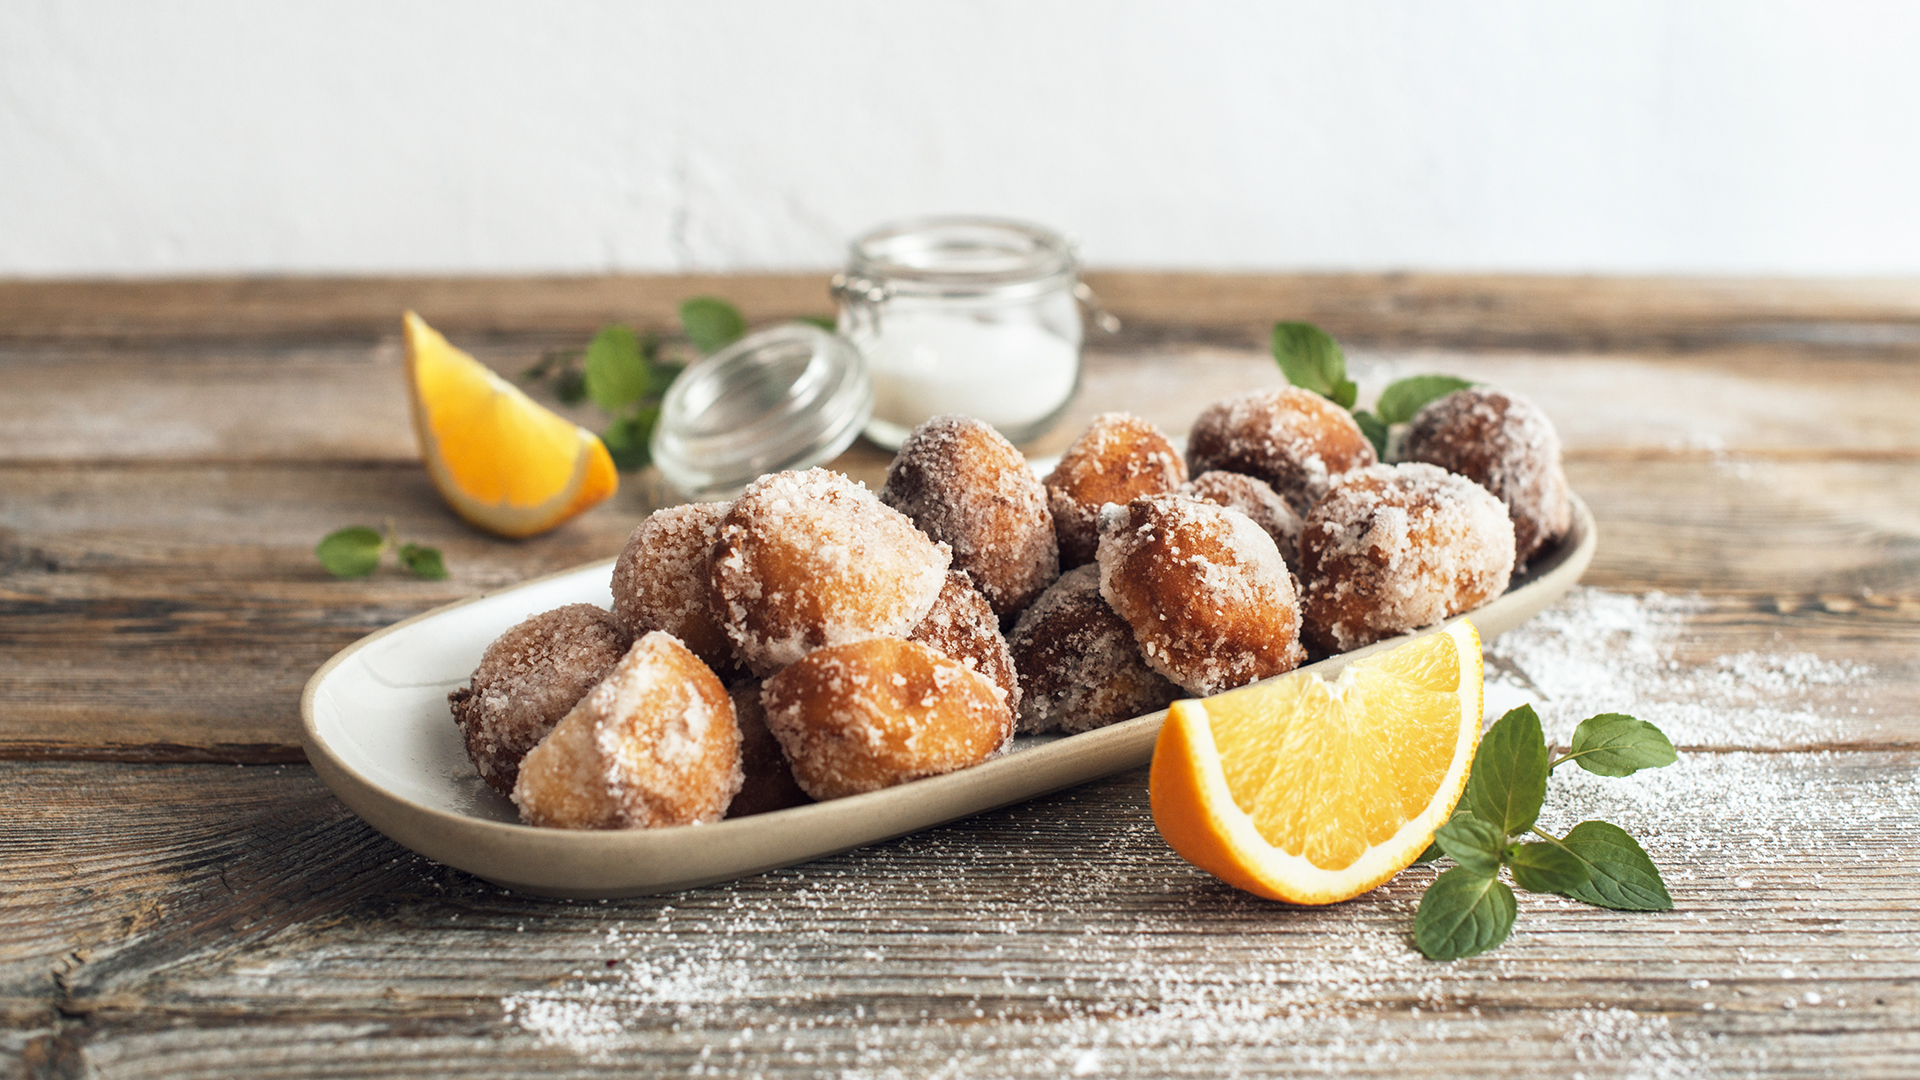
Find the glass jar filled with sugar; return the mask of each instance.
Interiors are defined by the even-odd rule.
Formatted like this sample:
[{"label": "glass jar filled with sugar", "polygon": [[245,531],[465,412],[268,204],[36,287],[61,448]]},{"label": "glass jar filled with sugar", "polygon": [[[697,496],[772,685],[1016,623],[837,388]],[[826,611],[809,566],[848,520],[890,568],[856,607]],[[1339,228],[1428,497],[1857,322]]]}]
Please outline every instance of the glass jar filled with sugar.
[{"label": "glass jar filled with sugar", "polygon": [[1040,435],[1065,408],[1078,386],[1083,335],[1080,301],[1091,297],[1079,280],[1075,249],[1062,235],[1034,225],[985,217],[929,217],[894,223],[874,230],[852,242],[848,267],[833,280],[840,332],[855,343],[864,357],[873,389],[875,407],[863,433],[883,446],[895,449],[918,424],[935,415],[960,412],[989,423],[1015,443]]}]

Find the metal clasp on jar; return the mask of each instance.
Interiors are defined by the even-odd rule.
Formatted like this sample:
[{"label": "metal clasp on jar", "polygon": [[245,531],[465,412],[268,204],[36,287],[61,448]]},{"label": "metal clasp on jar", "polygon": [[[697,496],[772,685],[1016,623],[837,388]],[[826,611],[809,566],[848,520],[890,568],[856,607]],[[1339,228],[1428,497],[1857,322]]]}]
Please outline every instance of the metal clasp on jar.
[{"label": "metal clasp on jar", "polygon": [[880,307],[895,294],[891,285],[859,276],[851,276],[844,272],[836,272],[830,280],[830,293],[847,314],[850,331],[862,328],[858,325],[864,321],[866,333],[878,335],[881,328]]}]

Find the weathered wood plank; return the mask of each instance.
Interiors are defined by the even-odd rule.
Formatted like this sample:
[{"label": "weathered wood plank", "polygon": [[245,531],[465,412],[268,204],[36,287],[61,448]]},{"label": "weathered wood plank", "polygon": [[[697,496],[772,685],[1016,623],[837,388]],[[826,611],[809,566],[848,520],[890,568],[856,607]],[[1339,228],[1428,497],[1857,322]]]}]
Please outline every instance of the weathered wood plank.
[{"label": "weathered wood plank", "polygon": [[[1090,272],[1088,281],[1120,318],[1161,338],[1203,336],[1256,340],[1279,318],[1311,320],[1356,343],[1453,344],[1485,347],[1690,347],[1731,343],[1800,345],[1809,342],[1867,350],[1913,348],[1920,319],[1920,282],[1375,273],[1297,274],[1107,271]],[[0,338],[24,341],[110,339],[375,337],[389,332],[396,311],[412,307],[444,329],[486,335],[538,331],[582,334],[615,319],[653,327],[671,325],[680,300],[703,293],[728,297],[758,320],[830,311],[826,271],[787,274],[452,278],[243,278],[128,281],[0,281]]]},{"label": "weathered wood plank", "polygon": [[[418,454],[407,412],[400,345],[392,325],[378,342],[266,345],[256,342],[0,349],[0,463],[159,460],[237,463],[407,461]],[[1349,358],[1366,402],[1392,379],[1412,373],[1448,372],[1517,390],[1553,416],[1571,455],[1680,453],[1920,456],[1920,364],[1851,357],[1810,346],[1786,358],[1735,349],[1674,356],[1642,353],[1592,354],[1355,348]],[[1235,391],[1282,382],[1270,356],[1258,349],[1187,345],[1117,347],[1097,345],[1089,354],[1082,393],[1056,428],[1027,447],[1034,454],[1058,453],[1098,412],[1132,410],[1180,436],[1207,404]],[[511,378],[556,344],[584,341],[524,336],[505,341],[464,340],[481,359]],[[590,405],[561,410],[596,428],[603,420]]]},{"label": "weathered wood plank", "polygon": [[21,811],[0,822],[22,886],[0,895],[7,926],[0,983],[14,1027],[35,1033],[15,1055],[67,1056],[107,1075],[224,1075],[309,1066],[319,1044],[344,1075],[404,1072],[424,1050],[440,1072],[546,1076],[611,1064],[650,1074],[694,1068],[753,1074],[1044,1075],[1325,1071],[1366,1075],[1537,1075],[1542,1065],[1596,1075],[1898,1075],[1920,1048],[1920,931],[1910,913],[1920,759],[1911,753],[1686,755],[1676,767],[1626,780],[1556,779],[1547,827],[1597,814],[1629,826],[1665,870],[1677,910],[1661,914],[1616,913],[1524,894],[1516,936],[1493,955],[1441,966],[1418,958],[1405,938],[1428,868],[1345,905],[1301,910],[1248,898],[1186,867],[1154,834],[1139,772],[860,852],[715,888],[629,901],[566,903],[512,895],[406,854],[348,817],[303,769],[0,764],[0,794]]}]

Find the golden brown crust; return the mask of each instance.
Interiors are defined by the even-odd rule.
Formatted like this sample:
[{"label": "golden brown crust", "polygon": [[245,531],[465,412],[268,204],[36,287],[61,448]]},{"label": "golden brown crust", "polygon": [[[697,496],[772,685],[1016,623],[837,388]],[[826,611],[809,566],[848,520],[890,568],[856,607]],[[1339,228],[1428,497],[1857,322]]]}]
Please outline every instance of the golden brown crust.
[{"label": "golden brown crust", "polygon": [[1061,569],[1069,569],[1092,562],[1098,549],[1100,508],[1109,503],[1124,505],[1137,497],[1174,492],[1186,481],[1186,465],[1170,440],[1151,423],[1128,413],[1098,414],[1044,480],[1059,542]]},{"label": "golden brown crust", "polygon": [[878,638],[817,650],[768,681],[762,696],[768,725],[785,751],[799,785],[816,799],[831,799],[878,789],[975,765],[1001,751],[1012,738],[1012,722],[999,693],[984,676],[921,644],[898,639]]},{"label": "golden brown crust", "polygon": [[956,570],[949,572],[947,581],[933,607],[908,635],[908,639],[925,645],[984,675],[1002,691],[1010,716],[1017,715],[1021,697],[1021,689],[1007,641],[1000,632],[998,617],[968,576]]},{"label": "golden brown crust", "polygon": [[742,783],[740,734],[726,689],[704,663],[672,636],[656,630],[640,638],[612,669],[525,758],[512,795],[524,821],[533,825],[579,829],[652,828],[720,820]]},{"label": "golden brown crust", "polygon": [[448,694],[453,717],[462,732],[469,756],[483,780],[503,795],[511,795],[522,760],[620,659],[633,640],[612,614],[591,604],[574,604],[533,616],[506,631],[487,648],[468,686]]},{"label": "golden brown crust", "polygon": [[1531,558],[1566,535],[1572,524],[1570,492],[1561,464],[1561,444],[1552,423],[1542,410],[1517,394],[1485,387],[1458,390],[1427,405],[1413,418],[1399,451],[1404,460],[1426,462],[1470,478],[1505,503],[1515,530],[1516,569],[1523,568]]},{"label": "golden brown crust", "polygon": [[1245,474],[1215,470],[1200,474],[1181,489],[1184,495],[1243,512],[1271,536],[1289,568],[1298,570],[1298,541],[1303,519],[1266,482]]},{"label": "golden brown crust", "polygon": [[768,676],[817,648],[875,636],[904,636],[928,612],[943,586],[951,555],[947,545],[935,543],[898,512],[882,504],[862,486],[835,472],[814,469],[763,476],[747,488],[722,520],[712,562],[712,579],[726,631],[743,661],[757,675]]},{"label": "golden brown crust", "polygon": [[1338,653],[1439,622],[1489,601],[1506,589],[1514,562],[1513,530],[1502,503],[1474,482],[1429,464],[1376,465],[1341,477],[1307,517],[1301,540],[1302,577],[1307,584],[1303,607],[1306,641],[1317,649]]},{"label": "golden brown crust", "polygon": [[1059,565],[1053,522],[1045,490],[1027,467],[1024,456],[992,427],[964,415],[942,415],[926,421],[908,436],[891,464],[879,499],[902,513],[929,536],[952,547],[953,567],[968,574],[999,616],[1010,618],[1034,599],[1058,575]]},{"label": "golden brown crust", "polygon": [[1195,474],[1216,470],[1243,473],[1265,481],[1302,516],[1325,491],[1332,478],[1350,470],[1374,464],[1378,461],[1372,446],[1347,411],[1319,395],[1295,386],[1240,392],[1209,405],[1196,420],[1189,434],[1188,465]]},{"label": "golden brown crust", "polygon": [[1099,554],[1101,594],[1131,628],[1148,664],[1190,692],[1204,696],[1291,670],[1305,658],[1299,639],[1299,614],[1292,578],[1271,537],[1243,513],[1178,495],[1164,495],[1135,500],[1112,514],[1102,533]]}]

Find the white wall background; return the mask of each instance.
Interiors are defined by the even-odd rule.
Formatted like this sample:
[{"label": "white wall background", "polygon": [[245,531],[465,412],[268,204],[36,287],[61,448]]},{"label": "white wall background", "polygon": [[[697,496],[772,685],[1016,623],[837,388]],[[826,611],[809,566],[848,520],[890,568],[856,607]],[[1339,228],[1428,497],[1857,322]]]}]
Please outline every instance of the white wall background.
[{"label": "white wall background", "polygon": [[504,0],[171,0],[167,3],[0,0],[0,275],[721,270],[834,266],[850,235],[889,217],[935,211],[983,211],[1031,218],[1079,234],[1089,261],[1102,266],[1867,274],[1920,274],[1920,3],[1721,0],[1142,3],[1119,0],[532,2]]}]

